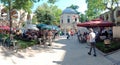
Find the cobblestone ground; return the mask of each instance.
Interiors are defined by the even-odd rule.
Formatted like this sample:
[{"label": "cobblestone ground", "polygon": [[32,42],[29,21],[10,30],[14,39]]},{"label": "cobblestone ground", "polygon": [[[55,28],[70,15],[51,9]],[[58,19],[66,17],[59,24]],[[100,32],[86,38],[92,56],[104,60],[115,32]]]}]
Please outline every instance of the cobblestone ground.
[{"label": "cobblestone ground", "polygon": [[45,47],[37,45],[32,47],[26,48],[28,49],[21,50],[17,53],[13,53],[13,51],[5,49],[6,48],[0,47],[0,64],[5,65],[26,65],[24,64],[33,65],[113,65],[119,62],[120,58],[120,52],[115,53],[110,55],[105,56],[101,54],[98,51],[97,53],[97,57],[95,57],[92,55],[88,55],[87,53],[89,50],[89,45],[88,47],[86,43],[79,43],[76,36],[72,36],[74,37],[70,37],[70,39],[66,39],[65,37],[61,37],[58,39],[57,39],[53,42],[53,46],[52,48],[50,47]]}]

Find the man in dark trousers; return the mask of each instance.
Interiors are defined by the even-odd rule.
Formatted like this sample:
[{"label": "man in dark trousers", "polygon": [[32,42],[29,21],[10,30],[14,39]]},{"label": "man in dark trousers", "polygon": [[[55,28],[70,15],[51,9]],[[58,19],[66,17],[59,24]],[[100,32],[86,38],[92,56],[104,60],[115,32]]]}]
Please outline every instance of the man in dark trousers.
[{"label": "man in dark trousers", "polygon": [[70,31],[68,31],[66,35],[67,35],[67,39],[71,38],[70,37]]},{"label": "man in dark trousers", "polygon": [[90,52],[89,50],[88,54],[91,55],[91,52],[93,48],[94,54],[93,56],[96,56],[95,44],[96,44],[95,38],[96,36],[92,28],[90,28],[89,31],[90,31],[89,36],[90,39],[89,40],[91,47],[90,48]]}]

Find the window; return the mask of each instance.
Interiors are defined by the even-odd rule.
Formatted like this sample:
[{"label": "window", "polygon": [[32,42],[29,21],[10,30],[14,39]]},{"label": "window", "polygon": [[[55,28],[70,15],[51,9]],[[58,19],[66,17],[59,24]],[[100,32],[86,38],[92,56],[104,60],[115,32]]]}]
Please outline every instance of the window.
[{"label": "window", "polygon": [[119,17],[120,15],[120,10],[118,10],[117,13],[117,17]]},{"label": "window", "polygon": [[77,20],[77,18],[75,18],[75,23]]},{"label": "window", "polygon": [[67,22],[70,23],[70,16],[68,16]]},{"label": "window", "polygon": [[106,20],[108,20],[109,16],[108,18],[108,13],[106,16]]},{"label": "window", "polygon": [[63,23],[63,19],[62,18],[61,23]]},{"label": "window", "polygon": [[67,22],[70,23],[70,19],[68,17]]}]

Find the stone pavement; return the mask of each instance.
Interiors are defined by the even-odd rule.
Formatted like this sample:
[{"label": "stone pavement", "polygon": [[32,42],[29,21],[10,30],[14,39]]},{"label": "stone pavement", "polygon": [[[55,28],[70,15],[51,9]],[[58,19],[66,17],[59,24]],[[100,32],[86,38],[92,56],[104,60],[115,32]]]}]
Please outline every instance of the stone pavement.
[{"label": "stone pavement", "polygon": [[56,41],[52,43],[54,44],[52,48],[48,47],[45,48],[41,46],[35,46],[27,48],[28,49],[21,50],[17,53],[13,53],[13,52],[2,47],[0,47],[0,60],[1,60],[0,64],[5,65],[26,65],[24,64],[33,65],[116,65],[114,64],[119,65],[120,58],[119,54],[120,56],[120,51],[114,53],[106,56],[102,55],[98,50],[97,53],[97,57],[95,57],[92,55],[88,55],[87,53],[89,50],[89,46],[86,45],[88,44],[83,43],[79,43],[76,36],[72,37],[70,39],[66,39],[65,37],[59,37],[61,38],[54,40]]}]

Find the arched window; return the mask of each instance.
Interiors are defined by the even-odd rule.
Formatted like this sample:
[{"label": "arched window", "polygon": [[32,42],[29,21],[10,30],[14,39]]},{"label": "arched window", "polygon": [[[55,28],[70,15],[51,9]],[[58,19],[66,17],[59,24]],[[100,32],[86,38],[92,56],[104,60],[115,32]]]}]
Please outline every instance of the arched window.
[{"label": "arched window", "polygon": [[120,15],[120,10],[118,10],[116,14],[118,18]]},{"label": "arched window", "polygon": [[62,18],[61,23],[63,23],[63,19]]},{"label": "arched window", "polygon": [[108,20],[109,16],[108,18],[108,14],[106,14],[106,20]]},{"label": "arched window", "polygon": [[75,23],[77,20],[77,18],[75,18]]},{"label": "arched window", "polygon": [[68,16],[67,21],[69,24],[70,22],[70,16]]}]

